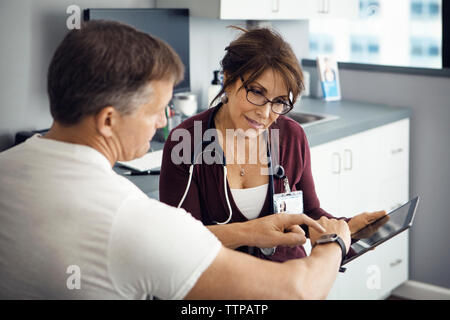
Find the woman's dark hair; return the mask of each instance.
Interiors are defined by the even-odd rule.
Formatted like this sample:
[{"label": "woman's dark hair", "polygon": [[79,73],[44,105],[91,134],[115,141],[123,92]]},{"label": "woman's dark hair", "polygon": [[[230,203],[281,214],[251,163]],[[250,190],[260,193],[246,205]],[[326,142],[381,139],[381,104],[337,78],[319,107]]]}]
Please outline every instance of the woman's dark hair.
[{"label": "woman's dark hair", "polygon": [[130,114],[141,104],[147,101],[151,95],[151,80],[173,80],[175,85],[182,80],[184,73],[184,67],[180,59],[173,49],[163,41],[148,34],[139,31],[130,26],[117,22],[97,20],[85,22],[79,30],[73,30],[68,33],[57,49],[49,66],[47,84],[51,113],[55,121],[65,125],[73,125],[80,121],[84,116],[97,113],[106,106],[112,106],[122,114]]},{"label": "woman's dark hair", "polygon": [[225,80],[222,89],[214,99],[211,105],[221,96],[223,95],[227,88],[238,80],[243,76],[247,75],[242,88],[247,85],[258,79],[266,70],[271,69],[280,74],[289,92],[292,92],[293,99],[292,103],[294,103],[301,92],[304,89],[303,76],[299,63],[290,45],[276,32],[267,28],[254,29],[249,31],[235,26],[229,26],[244,32],[238,38],[230,43],[225,49],[227,51],[221,62],[222,70],[225,75]]}]

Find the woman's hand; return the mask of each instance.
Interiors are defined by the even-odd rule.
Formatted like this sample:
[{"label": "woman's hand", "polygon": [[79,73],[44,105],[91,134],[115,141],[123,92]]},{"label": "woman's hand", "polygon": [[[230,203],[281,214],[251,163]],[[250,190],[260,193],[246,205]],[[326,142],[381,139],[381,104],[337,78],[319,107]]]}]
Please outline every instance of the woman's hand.
[{"label": "woman's hand", "polygon": [[325,232],[324,228],[317,222],[304,214],[296,214],[279,213],[240,223],[232,223],[224,225],[212,225],[207,227],[210,231],[214,233],[224,246],[233,249],[242,246],[253,246],[263,248],[268,248],[278,246],[288,246],[293,247],[303,245],[306,241],[305,233],[298,225],[305,225],[319,232]]},{"label": "woman's hand", "polygon": [[306,241],[306,237],[304,231],[299,225],[305,225],[318,231],[319,232],[323,232],[326,230],[316,221],[304,214],[298,214],[278,213],[245,222],[248,233],[250,245],[264,248],[268,248],[276,246],[286,246],[293,247],[303,245]]},{"label": "woman's hand", "polygon": [[[387,215],[385,210],[381,210],[383,211],[368,212],[362,213],[355,216],[348,221],[348,225],[351,233],[352,235],[356,233],[362,229],[366,226],[383,217]],[[380,226],[386,222],[388,221],[384,219],[383,218],[383,222]]]}]

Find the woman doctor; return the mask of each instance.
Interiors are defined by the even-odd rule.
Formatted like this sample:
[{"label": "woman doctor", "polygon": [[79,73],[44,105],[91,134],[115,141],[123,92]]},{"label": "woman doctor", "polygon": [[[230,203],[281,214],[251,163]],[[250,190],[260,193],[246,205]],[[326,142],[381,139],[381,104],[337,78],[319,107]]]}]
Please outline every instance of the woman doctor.
[{"label": "woman doctor", "polygon": [[[298,123],[285,116],[292,108],[303,87],[302,72],[297,59],[290,46],[278,33],[266,28],[247,31],[237,28],[244,32],[226,48],[226,53],[221,63],[224,75],[223,89],[216,98],[222,100],[216,106],[188,119],[172,131],[165,144],[160,179],[160,200],[172,206],[181,206],[215,233],[225,246],[249,253],[258,257],[282,262],[290,259],[305,257],[306,253],[301,244],[305,243],[304,233],[300,227],[287,225],[281,233],[274,220],[286,214],[274,214],[273,195],[299,190],[303,192],[303,213],[316,220],[325,217],[329,219],[335,218],[322,209],[316,194],[311,170],[310,151],[305,133]],[[193,136],[200,127],[202,135],[208,130],[215,130],[220,151],[208,151],[206,145],[201,146],[200,152],[195,153],[196,145],[191,141],[192,151],[196,158],[180,153],[176,149],[180,139],[176,131],[183,130]],[[352,233],[384,215],[384,211],[363,213],[346,220]],[[191,161],[179,164],[174,155],[192,159],[195,163],[208,152],[210,157],[223,152],[224,161],[191,165]],[[274,178],[267,174],[274,152],[284,171],[283,177]],[[275,129],[278,135],[278,150],[271,150],[270,138]],[[268,248],[278,246],[274,252],[264,254],[259,248]],[[317,238],[319,233],[315,232],[310,235]],[[310,239],[314,245],[316,239]],[[287,237],[280,237],[284,232]]]}]

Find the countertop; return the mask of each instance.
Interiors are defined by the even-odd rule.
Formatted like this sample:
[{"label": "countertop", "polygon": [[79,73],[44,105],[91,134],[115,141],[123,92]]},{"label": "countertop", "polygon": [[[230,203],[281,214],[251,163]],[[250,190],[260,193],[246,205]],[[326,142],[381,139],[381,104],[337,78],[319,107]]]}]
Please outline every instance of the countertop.
[{"label": "countertop", "polygon": [[[294,107],[293,112],[300,112],[326,114],[338,116],[339,118],[331,121],[305,126],[304,129],[307,136],[310,147],[312,147],[374,128],[393,122],[410,117],[411,113],[411,109],[407,107],[391,106],[364,102],[350,101],[325,101],[317,99],[302,98]],[[151,175],[145,176],[126,176],[150,197],[159,199],[159,176]],[[151,146],[153,150],[159,150],[163,148],[163,143],[152,141]],[[116,164],[113,169],[120,174],[129,170],[120,167]]]},{"label": "countertop", "polygon": [[380,104],[352,101],[331,101],[327,102],[319,99],[301,99],[294,107],[293,112],[301,112],[327,114],[338,116],[338,119],[327,122],[314,124],[310,126],[306,126],[304,129],[311,147],[355,134],[406,118],[410,117],[411,113],[411,109],[406,107],[389,106]]}]

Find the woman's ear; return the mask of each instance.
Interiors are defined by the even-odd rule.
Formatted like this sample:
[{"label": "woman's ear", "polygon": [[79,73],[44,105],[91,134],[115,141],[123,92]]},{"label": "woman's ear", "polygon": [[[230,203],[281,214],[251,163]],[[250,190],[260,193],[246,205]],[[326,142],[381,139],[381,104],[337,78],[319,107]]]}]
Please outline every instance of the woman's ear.
[{"label": "woman's ear", "polygon": [[106,106],[101,111],[96,114],[95,119],[95,123],[96,129],[104,138],[108,138],[112,137],[114,132],[113,128],[118,122],[118,118],[119,114],[115,108],[111,106]]}]

